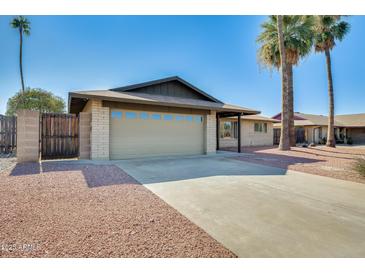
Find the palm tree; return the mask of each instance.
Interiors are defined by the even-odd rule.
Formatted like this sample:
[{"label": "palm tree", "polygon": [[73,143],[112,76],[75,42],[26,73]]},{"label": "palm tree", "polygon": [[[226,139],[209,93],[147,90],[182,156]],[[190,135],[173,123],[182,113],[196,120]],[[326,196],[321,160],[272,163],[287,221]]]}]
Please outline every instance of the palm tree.
[{"label": "palm tree", "polygon": [[[293,67],[299,63],[300,59],[309,54],[313,43],[312,34],[313,18],[309,16],[283,16],[283,31],[284,43],[286,50],[286,54],[288,85],[289,126],[290,138],[290,142],[291,146],[295,146],[296,142],[294,123],[294,102]],[[263,64],[271,69],[273,68],[280,69],[281,63],[277,30],[277,16],[270,16],[268,20],[262,25],[263,31],[256,41],[262,44],[259,50],[259,58],[262,64]]]},{"label": "palm tree", "polygon": [[283,17],[279,15],[277,17],[277,29],[279,45],[279,50],[281,58],[281,68],[282,90],[282,104],[281,127],[281,134],[279,148],[281,150],[290,150],[289,127],[289,121],[288,90],[288,86],[287,71],[286,54],[284,42],[283,27],[282,28],[283,22]]},{"label": "palm tree", "polygon": [[328,86],[329,105],[328,126],[327,139],[326,146],[335,147],[334,128],[334,94],[332,74],[331,59],[331,51],[336,44],[336,40],[341,41],[344,37],[350,30],[350,25],[346,22],[341,20],[341,16],[315,16],[314,34],[315,52],[325,52],[327,70]]},{"label": "palm tree", "polygon": [[12,25],[10,26],[19,30],[20,40],[20,48],[19,57],[20,73],[21,79],[22,91],[24,92],[25,89],[24,84],[23,72],[22,63],[22,57],[23,37],[23,33],[26,35],[30,35],[30,23],[26,17],[22,16],[18,16],[14,18],[13,19],[10,24]]}]

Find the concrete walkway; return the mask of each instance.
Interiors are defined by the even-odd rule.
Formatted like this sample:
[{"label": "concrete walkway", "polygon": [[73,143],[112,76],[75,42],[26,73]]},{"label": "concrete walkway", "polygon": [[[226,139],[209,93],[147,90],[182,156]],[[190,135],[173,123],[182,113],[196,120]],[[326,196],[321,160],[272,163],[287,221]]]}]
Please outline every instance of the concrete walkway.
[{"label": "concrete walkway", "polygon": [[275,168],[238,161],[225,157],[196,157],[194,158],[181,158],[117,161],[111,162],[122,168],[169,204],[206,231],[225,246],[241,257],[365,257],[365,185],[361,184]]}]

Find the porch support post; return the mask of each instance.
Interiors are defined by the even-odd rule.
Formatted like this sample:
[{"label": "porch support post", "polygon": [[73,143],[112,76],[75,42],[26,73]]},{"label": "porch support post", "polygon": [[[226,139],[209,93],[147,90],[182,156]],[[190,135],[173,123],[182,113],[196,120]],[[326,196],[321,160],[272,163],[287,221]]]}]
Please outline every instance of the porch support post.
[{"label": "porch support post", "polygon": [[241,113],[239,113],[238,116],[238,129],[237,127],[238,133],[237,135],[238,139],[238,153],[241,153]]},{"label": "porch support post", "polygon": [[220,135],[219,137],[220,125],[219,115],[217,112],[216,117],[216,150],[219,150],[219,141]]}]

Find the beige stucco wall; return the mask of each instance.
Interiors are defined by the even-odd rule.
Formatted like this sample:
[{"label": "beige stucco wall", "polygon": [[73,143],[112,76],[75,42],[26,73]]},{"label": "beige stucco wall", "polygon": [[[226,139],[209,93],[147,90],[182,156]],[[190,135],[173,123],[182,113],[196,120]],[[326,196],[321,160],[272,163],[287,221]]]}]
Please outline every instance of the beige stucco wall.
[{"label": "beige stucco wall", "polygon": [[234,138],[227,137],[225,138],[220,138],[219,140],[219,144],[220,148],[231,147],[237,147],[238,145],[238,139]]},{"label": "beige stucco wall", "polygon": [[348,137],[349,135],[352,139],[354,144],[365,144],[365,128],[349,128],[348,131]]},{"label": "beige stucco wall", "polygon": [[17,113],[17,161],[22,162],[39,161],[39,142],[40,138],[39,133],[40,133],[39,128],[40,124],[39,115],[39,111],[23,110],[18,110]]},{"label": "beige stucco wall", "polygon": [[[273,122],[263,121],[245,120],[241,120],[241,146],[258,146],[273,145]],[[238,145],[237,139],[231,138],[220,138],[219,144],[221,148],[228,147],[233,147]],[[254,123],[267,123],[267,132],[254,132]],[[220,122],[229,121],[237,121],[232,119],[221,119]]]},{"label": "beige stucco wall", "polygon": [[[246,121],[244,119],[242,124],[241,122],[241,145],[244,146],[256,146],[273,145],[273,123],[271,122],[259,121]],[[255,122],[260,122],[267,123],[267,132],[255,132],[254,130],[254,126]]]}]

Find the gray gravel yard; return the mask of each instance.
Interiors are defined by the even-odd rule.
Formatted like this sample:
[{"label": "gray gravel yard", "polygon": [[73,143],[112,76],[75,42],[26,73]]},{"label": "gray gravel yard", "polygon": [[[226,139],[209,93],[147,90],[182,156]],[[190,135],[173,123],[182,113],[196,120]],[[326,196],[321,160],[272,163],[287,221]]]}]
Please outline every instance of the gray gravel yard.
[{"label": "gray gravel yard", "polygon": [[99,166],[95,165],[67,164],[56,162],[46,162],[41,165],[35,163],[19,164],[0,173],[0,242],[1,246],[0,257],[235,257],[235,255],[190,221],[116,166],[111,165]]},{"label": "gray gravel yard", "polygon": [[15,155],[4,154],[0,154],[0,172],[16,164],[16,157],[13,156]]}]

